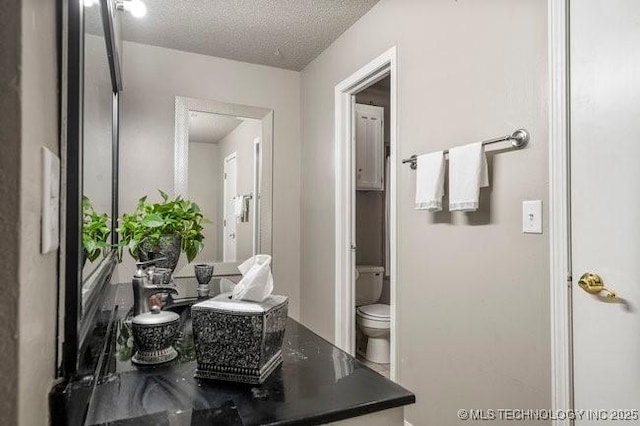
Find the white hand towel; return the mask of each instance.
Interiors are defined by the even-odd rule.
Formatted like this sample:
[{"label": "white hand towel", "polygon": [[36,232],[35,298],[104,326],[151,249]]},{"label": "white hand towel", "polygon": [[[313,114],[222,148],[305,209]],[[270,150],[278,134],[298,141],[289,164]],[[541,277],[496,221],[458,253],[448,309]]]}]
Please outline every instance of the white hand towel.
[{"label": "white hand towel", "polygon": [[444,194],[444,172],[445,172],[443,151],[440,151],[417,156],[416,185],[416,196],[415,201],[417,210],[427,210],[431,212],[442,211],[442,198]]},{"label": "white hand towel", "polygon": [[244,213],[244,207],[243,205],[244,197],[240,195],[235,197],[234,196],[233,202],[234,212],[234,216],[239,220],[241,219]]},{"label": "white hand towel", "polygon": [[480,188],[489,186],[487,161],[483,146],[481,142],[450,149],[449,154],[449,211],[474,211],[478,209],[479,205],[479,196]]}]

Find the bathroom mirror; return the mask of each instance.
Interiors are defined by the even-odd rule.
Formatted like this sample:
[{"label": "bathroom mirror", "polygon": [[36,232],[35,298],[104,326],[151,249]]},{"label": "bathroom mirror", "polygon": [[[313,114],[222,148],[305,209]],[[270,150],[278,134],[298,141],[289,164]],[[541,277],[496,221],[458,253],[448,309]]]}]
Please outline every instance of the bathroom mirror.
[{"label": "bathroom mirror", "polygon": [[[104,27],[102,23],[101,8],[91,3],[86,3],[84,10],[84,68],[82,109],[83,113],[82,139],[83,143],[82,164],[83,221],[82,226],[82,267],[83,296],[87,296],[91,289],[87,279],[110,251],[112,238],[112,178],[113,160],[112,156],[113,134],[113,99],[114,95],[107,52]],[[83,297],[83,304],[86,305],[86,297]]]},{"label": "bathroom mirror", "polygon": [[273,112],[268,109],[193,98],[175,97],[175,156],[174,193],[198,204],[209,221],[204,230],[204,248],[193,262],[180,270],[175,276],[193,276],[193,263],[215,263],[214,273],[221,275],[238,274],[237,265],[255,254],[271,254],[271,226],[272,144]]},{"label": "bathroom mirror", "polygon": [[112,219],[118,215],[117,191],[118,185],[118,93],[121,83],[114,34],[115,7],[112,0],[95,0],[79,2],[70,2],[64,11],[63,30],[66,34],[62,45],[65,70],[61,76],[61,87],[64,92],[61,123],[65,126],[63,133],[63,163],[65,167],[63,226],[64,238],[62,245],[65,270],[61,271],[60,299],[64,305],[64,316],[60,318],[61,346],[59,350],[59,374],[66,376],[75,374],[80,370],[91,370],[95,359],[86,348],[96,330],[96,321],[101,303],[118,260],[117,251],[114,246],[117,242],[116,221]]}]

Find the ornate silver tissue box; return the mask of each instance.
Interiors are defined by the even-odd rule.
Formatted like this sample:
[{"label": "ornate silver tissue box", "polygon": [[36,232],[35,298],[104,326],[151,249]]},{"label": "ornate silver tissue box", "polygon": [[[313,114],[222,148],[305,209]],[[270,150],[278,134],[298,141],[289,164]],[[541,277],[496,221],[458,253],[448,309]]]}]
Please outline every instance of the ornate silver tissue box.
[{"label": "ornate silver tissue box", "polygon": [[288,298],[284,296],[272,295],[262,302],[254,302],[230,299],[232,293],[225,293],[191,307],[197,364],[195,377],[209,379],[214,379],[255,384],[262,384],[282,362],[282,346],[288,310]]}]

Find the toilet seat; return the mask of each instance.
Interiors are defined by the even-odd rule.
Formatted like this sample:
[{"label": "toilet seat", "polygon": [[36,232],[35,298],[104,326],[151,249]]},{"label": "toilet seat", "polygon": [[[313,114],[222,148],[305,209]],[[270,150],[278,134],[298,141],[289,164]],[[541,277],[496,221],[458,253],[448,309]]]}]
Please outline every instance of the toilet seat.
[{"label": "toilet seat", "polygon": [[358,307],[356,310],[356,314],[362,318],[379,322],[390,322],[390,306],[386,304],[374,304]]}]

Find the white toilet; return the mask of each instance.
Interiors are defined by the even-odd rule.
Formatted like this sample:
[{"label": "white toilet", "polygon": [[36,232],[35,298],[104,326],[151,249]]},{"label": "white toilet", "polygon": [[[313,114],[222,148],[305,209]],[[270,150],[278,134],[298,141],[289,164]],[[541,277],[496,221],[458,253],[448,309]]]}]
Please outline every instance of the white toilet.
[{"label": "white toilet", "polygon": [[377,303],[382,293],[383,284],[384,268],[380,266],[356,265],[356,322],[358,327],[367,338],[366,352],[365,359],[376,363],[385,364],[390,363],[390,305]]}]

